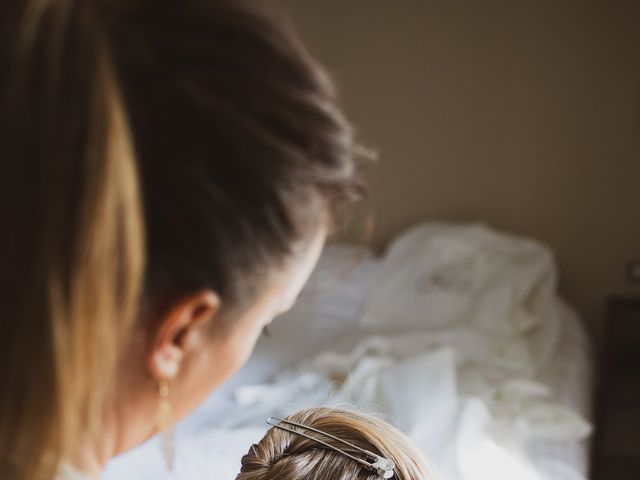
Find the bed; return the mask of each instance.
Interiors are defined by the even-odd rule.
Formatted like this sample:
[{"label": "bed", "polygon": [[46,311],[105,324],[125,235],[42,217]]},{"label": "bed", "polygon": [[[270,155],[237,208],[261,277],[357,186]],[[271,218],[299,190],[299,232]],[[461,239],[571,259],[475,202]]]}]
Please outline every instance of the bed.
[{"label": "bed", "polygon": [[[544,245],[495,231],[481,225],[426,224],[400,235],[382,258],[375,258],[365,247],[329,245],[293,310],[275,321],[269,337],[261,338],[249,363],[176,429],[177,461],[173,479],[234,478],[242,453],[264,433],[266,414],[282,414],[317,403],[352,406],[384,417],[404,430],[432,460],[443,479],[472,480],[491,474],[494,479],[583,480],[587,478],[592,384],[591,345],[577,314],[556,295],[554,258]],[[102,478],[109,480],[171,478],[164,469],[155,439],[111,462]]]}]

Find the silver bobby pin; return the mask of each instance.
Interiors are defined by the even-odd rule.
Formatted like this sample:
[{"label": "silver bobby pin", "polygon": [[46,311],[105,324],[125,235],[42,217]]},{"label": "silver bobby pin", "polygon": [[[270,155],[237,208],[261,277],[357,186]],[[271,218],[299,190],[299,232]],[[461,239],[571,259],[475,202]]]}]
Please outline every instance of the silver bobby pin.
[{"label": "silver bobby pin", "polygon": [[[393,477],[395,473],[395,463],[390,459],[382,457],[323,431],[304,425],[273,417],[269,417],[267,423],[276,428],[295,434],[299,435],[328,447],[330,449],[336,451],[376,472],[381,479],[388,479]],[[354,456],[322,440],[285,426],[281,424],[286,424],[311,431],[332,439],[359,451],[375,461],[372,462]]]}]

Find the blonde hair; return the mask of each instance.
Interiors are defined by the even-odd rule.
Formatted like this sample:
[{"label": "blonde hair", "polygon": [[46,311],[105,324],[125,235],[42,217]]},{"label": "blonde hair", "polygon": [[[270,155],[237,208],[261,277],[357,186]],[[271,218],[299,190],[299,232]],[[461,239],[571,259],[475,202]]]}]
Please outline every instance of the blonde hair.
[{"label": "blonde hair", "polygon": [[3,309],[0,326],[0,477],[14,480],[49,479],[58,471],[60,461],[74,454],[81,443],[98,434],[123,343],[135,315],[143,267],[143,229],[137,177],[127,123],[109,53],[92,1],[53,0],[5,1],[0,12],[0,60],[4,68],[1,82],[0,137],[3,153],[0,181],[0,215],[10,234],[0,236],[1,302]]},{"label": "blonde hair", "polygon": [[[275,427],[270,429],[258,444],[252,446],[248,453],[243,457],[241,471],[235,480],[379,480],[377,473],[341,453],[326,447],[319,443],[299,435]],[[426,459],[411,445],[409,440],[396,428],[377,418],[360,414],[352,411],[326,408],[312,408],[290,415],[286,420],[314,428],[346,441],[360,448],[393,460],[396,466],[394,480],[431,480]],[[322,440],[358,458],[362,457],[362,452],[323,436]]]}]

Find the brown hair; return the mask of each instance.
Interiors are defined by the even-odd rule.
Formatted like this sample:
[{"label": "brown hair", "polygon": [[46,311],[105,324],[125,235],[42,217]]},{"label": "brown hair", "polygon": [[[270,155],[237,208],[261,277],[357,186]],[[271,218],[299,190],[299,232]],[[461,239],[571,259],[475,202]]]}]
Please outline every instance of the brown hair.
[{"label": "brown hair", "polygon": [[148,265],[145,287],[147,299],[164,299],[193,289],[212,288],[222,297],[223,307],[249,302],[271,268],[291,257],[295,247],[316,232],[328,212],[334,220],[345,214],[347,204],[363,193],[355,156],[352,130],[337,107],[333,86],[323,69],[309,56],[294,36],[265,14],[256,11],[257,2],[192,0],[180,2],[164,0],[123,2],[106,17],[112,51],[126,103],[140,171],[146,220]]},{"label": "brown hair", "polygon": [[[379,480],[377,473],[343,454],[302,436],[275,427],[270,429],[258,444],[252,446],[249,451],[242,459],[242,468],[235,480]],[[427,462],[401,432],[389,424],[377,418],[346,410],[323,408],[312,408],[290,415],[286,420],[314,428],[346,441],[358,447],[392,460],[396,464],[394,480],[432,480],[427,471]],[[310,433],[313,438],[317,437],[335,447],[358,458],[363,458],[362,452],[316,433]]]},{"label": "brown hair", "polygon": [[160,305],[175,295],[201,288],[215,289],[226,307],[248,303],[270,269],[285,262],[329,212],[334,219],[362,192],[351,128],[339,111],[329,78],[302,48],[293,35],[268,16],[256,11],[258,2],[228,0],[3,0],[0,5],[0,140],[3,149],[0,176],[0,217],[8,234],[0,236],[2,314],[0,324],[0,476],[10,467],[16,479],[49,478],[62,457],[71,455],[79,443],[100,432],[100,416],[114,383],[114,372],[143,296],[149,304]]}]

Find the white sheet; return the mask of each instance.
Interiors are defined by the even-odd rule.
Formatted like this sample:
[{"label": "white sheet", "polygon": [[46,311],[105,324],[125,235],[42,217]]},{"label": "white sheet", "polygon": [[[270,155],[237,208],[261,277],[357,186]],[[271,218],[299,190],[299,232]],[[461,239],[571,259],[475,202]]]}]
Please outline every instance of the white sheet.
[{"label": "white sheet", "polygon": [[[352,402],[367,410],[382,413],[409,432],[417,443],[440,464],[448,480],[487,478],[490,472],[481,477],[483,459],[490,458],[513,478],[543,478],[547,480],[581,479],[586,462],[577,466],[569,461],[572,452],[581,451],[579,442],[566,441],[567,435],[580,437],[588,427],[557,401],[557,389],[568,384],[560,368],[529,368],[537,355],[553,365],[558,360],[555,349],[522,358],[523,345],[515,345],[510,362],[504,362],[504,351],[496,357],[495,350],[505,338],[512,339],[529,332],[545,318],[521,317],[504,338],[494,329],[483,341],[457,321],[458,328],[431,328],[428,335],[405,335],[413,347],[401,342],[402,332],[415,329],[406,316],[394,315],[394,330],[403,347],[395,350],[389,339],[369,340],[369,349],[362,347],[358,356],[349,348],[368,337],[385,332],[387,325],[375,325],[369,311],[372,304],[369,294],[384,267],[370,257],[345,274],[345,267],[357,256],[353,248],[329,248],[294,310],[274,324],[272,339],[262,339],[250,364],[229,384],[215,395],[194,415],[180,426],[178,433],[178,479],[234,478],[239,458],[264,430],[263,420],[277,408],[283,413],[312,403]],[[262,407],[259,414],[247,416],[247,409],[239,409],[232,393],[247,403],[257,390],[246,389],[238,391],[239,386],[262,382],[274,373],[327,349],[348,355],[333,355],[334,360],[342,358],[356,373],[346,386],[334,382],[332,390],[327,389],[327,356],[315,362],[315,381],[308,365],[302,376],[294,381],[295,370],[284,374],[289,376],[280,392],[271,386],[261,393]],[[158,449],[151,443],[112,463],[104,478],[133,479],[164,478]],[[539,279],[553,279],[554,272],[544,272],[552,264],[546,261],[533,277],[537,281],[518,281],[521,289],[492,299],[528,299],[523,285],[539,285]],[[560,422],[545,424],[535,417],[527,422],[522,407],[529,412],[563,412],[565,429],[553,430]],[[436,287],[462,288],[464,281],[445,275],[428,277]],[[554,302],[554,319],[561,328],[571,312]],[[531,244],[525,246],[529,262],[545,249]],[[475,371],[463,368],[461,358],[481,360]],[[496,376],[506,382],[501,391],[479,387],[496,381]],[[562,328],[545,330],[547,337],[561,343]],[[295,402],[286,400],[295,385],[306,388],[307,398],[296,391]],[[486,432],[490,429],[503,442],[502,449]],[[415,382],[415,371],[422,371],[420,384]],[[515,382],[513,374],[528,375]],[[450,254],[448,258],[460,262],[460,256]],[[485,231],[482,235],[485,241],[493,233]],[[545,454],[551,447],[556,457]],[[341,273],[341,279],[335,284],[336,273]],[[365,326],[356,324],[358,319],[364,319]],[[530,462],[536,463],[538,472],[531,468]],[[551,442],[553,435],[564,440]],[[500,408],[501,402],[514,410]],[[563,458],[557,454],[562,451],[568,452]],[[425,421],[415,421],[426,414]],[[232,431],[221,430],[223,424]],[[336,370],[328,374],[336,378]]]},{"label": "white sheet", "polygon": [[480,224],[463,225],[442,223],[429,223],[413,227],[393,242],[383,260],[361,319],[363,325],[385,327],[389,329],[406,328],[418,328],[425,331],[461,327],[476,331],[481,338],[493,338],[500,342],[507,338],[512,342],[526,342],[526,348],[517,349],[521,359],[511,359],[517,362],[526,362],[530,368],[539,369],[548,360],[555,349],[560,327],[556,303],[556,270],[551,252],[544,246],[529,239],[494,231]]},{"label": "white sheet", "polygon": [[[592,419],[593,359],[591,343],[579,318],[575,312],[565,305],[563,309],[562,331],[558,347],[547,368],[539,373],[538,379],[550,387],[554,397],[557,401],[588,419]],[[589,455],[590,449],[589,438],[576,442],[564,442],[542,441],[532,442],[527,446],[534,462],[547,478],[555,480],[577,480],[589,477]]]}]

